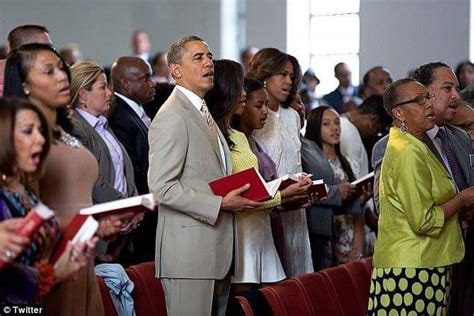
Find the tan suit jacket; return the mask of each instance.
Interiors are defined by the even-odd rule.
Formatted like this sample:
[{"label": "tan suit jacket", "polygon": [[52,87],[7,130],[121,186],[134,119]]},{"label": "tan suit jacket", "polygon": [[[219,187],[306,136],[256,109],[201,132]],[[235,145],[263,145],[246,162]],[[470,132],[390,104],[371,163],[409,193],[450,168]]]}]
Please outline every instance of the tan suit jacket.
[{"label": "tan suit jacket", "polygon": [[[163,278],[188,279],[223,279],[229,271],[232,259],[233,247],[233,219],[231,214],[220,211],[221,197],[213,195],[208,185],[210,181],[225,175],[218,144],[218,140],[214,138],[203,116],[182,92],[175,88],[154,119],[149,131],[149,171],[148,175],[150,192],[156,193],[161,200],[156,237],[156,276]],[[231,155],[223,135],[219,132],[219,136],[224,146],[227,169],[226,174],[230,174],[232,169]]]}]

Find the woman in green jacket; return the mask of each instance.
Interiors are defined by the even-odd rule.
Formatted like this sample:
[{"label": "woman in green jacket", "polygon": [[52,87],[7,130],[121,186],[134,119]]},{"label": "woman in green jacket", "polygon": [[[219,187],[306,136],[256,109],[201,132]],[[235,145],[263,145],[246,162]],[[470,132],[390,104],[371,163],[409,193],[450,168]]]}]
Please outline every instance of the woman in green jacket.
[{"label": "woman in green jacket", "polygon": [[423,141],[425,132],[434,127],[434,113],[431,101],[435,96],[429,93],[423,85],[411,79],[403,79],[391,84],[384,96],[384,106],[394,119],[395,126],[390,129],[389,139],[382,166],[379,189],[381,210],[379,221],[379,234],[375,246],[369,304],[369,315],[446,315],[449,301],[450,277],[450,265],[461,261],[464,255],[464,246],[457,214],[463,208],[472,209],[474,202],[474,188],[469,188],[458,193],[451,176],[426,145]]}]

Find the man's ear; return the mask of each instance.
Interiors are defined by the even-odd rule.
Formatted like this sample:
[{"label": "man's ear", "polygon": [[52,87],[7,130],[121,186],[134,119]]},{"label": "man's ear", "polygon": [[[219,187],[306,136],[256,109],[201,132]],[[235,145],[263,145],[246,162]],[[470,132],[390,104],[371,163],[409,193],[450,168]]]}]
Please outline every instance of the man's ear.
[{"label": "man's ear", "polygon": [[182,76],[181,68],[179,64],[171,64],[170,67],[170,71],[172,76],[177,79],[180,79]]},{"label": "man's ear", "polygon": [[127,92],[129,91],[129,80],[126,78],[120,78],[121,86],[122,89]]}]

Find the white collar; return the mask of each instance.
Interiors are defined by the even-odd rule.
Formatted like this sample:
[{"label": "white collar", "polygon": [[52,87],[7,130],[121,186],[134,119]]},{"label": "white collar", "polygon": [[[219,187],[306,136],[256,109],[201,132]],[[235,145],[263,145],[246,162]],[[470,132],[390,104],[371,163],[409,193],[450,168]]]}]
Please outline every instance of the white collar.
[{"label": "white collar", "polygon": [[426,132],[426,133],[431,140],[433,141],[437,135],[440,128],[444,128],[442,127],[440,127],[436,125],[434,125],[434,127]]},{"label": "white collar", "polygon": [[115,92],[114,93],[115,95],[120,98],[127,103],[130,107],[139,117],[140,118],[142,118],[144,111],[141,105],[134,101],[119,93]]},{"label": "white collar", "polygon": [[178,85],[176,85],[176,89],[177,87],[189,100],[198,111],[201,111],[201,108],[204,100],[198,96],[198,95],[186,88],[182,86]]}]

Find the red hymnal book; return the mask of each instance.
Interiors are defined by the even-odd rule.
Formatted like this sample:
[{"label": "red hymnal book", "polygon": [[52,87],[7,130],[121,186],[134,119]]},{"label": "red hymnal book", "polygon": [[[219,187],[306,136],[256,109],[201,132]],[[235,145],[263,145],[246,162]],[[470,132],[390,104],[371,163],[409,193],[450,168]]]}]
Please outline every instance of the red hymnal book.
[{"label": "red hymnal book", "polygon": [[318,201],[320,201],[327,198],[328,196],[328,190],[327,186],[322,179],[318,179],[320,180],[313,180],[312,186],[310,187],[309,192],[312,193],[317,193]]},{"label": "red hymnal book", "polygon": [[293,184],[298,182],[300,177],[306,176],[307,177],[311,177],[312,175],[313,174],[308,174],[301,172],[300,173],[292,174],[287,174],[279,178],[280,180],[281,178],[281,183],[279,187],[279,190],[282,190]]},{"label": "red hymnal book", "polygon": [[219,179],[209,182],[209,186],[215,195],[223,197],[231,191],[239,188],[248,183],[250,184],[250,188],[241,194],[242,197],[259,202],[268,200],[274,197],[282,181],[279,179],[266,183],[265,181],[255,168],[250,168]]},{"label": "red hymnal book", "polygon": [[73,244],[79,242],[84,243],[92,239],[96,232],[99,227],[99,223],[91,216],[77,214],[71,221],[64,231],[62,235],[60,240],[56,246],[51,256],[50,261],[54,265],[64,251],[69,241]]},{"label": "red hymnal book", "polygon": [[94,205],[90,207],[79,210],[81,215],[91,215],[98,219],[103,216],[116,215],[123,214],[129,212],[138,213],[156,210],[156,208],[158,201],[154,194],[151,193],[143,195],[137,196],[122,199],[104,203]]},{"label": "red hymnal book", "polygon": [[[15,234],[20,236],[29,238],[33,236],[40,228],[43,223],[54,215],[54,212],[49,209],[48,207],[41,203],[39,203],[33,207],[31,211],[23,218],[21,226],[15,231]],[[7,263],[0,259],[0,269],[2,269]]]},{"label": "red hymnal book", "polygon": [[352,182],[351,184],[356,186],[356,192],[354,193],[354,197],[358,197],[363,195],[364,191],[368,191],[370,185],[370,189],[373,190],[374,178],[374,173],[373,171],[368,174],[367,175]]}]

